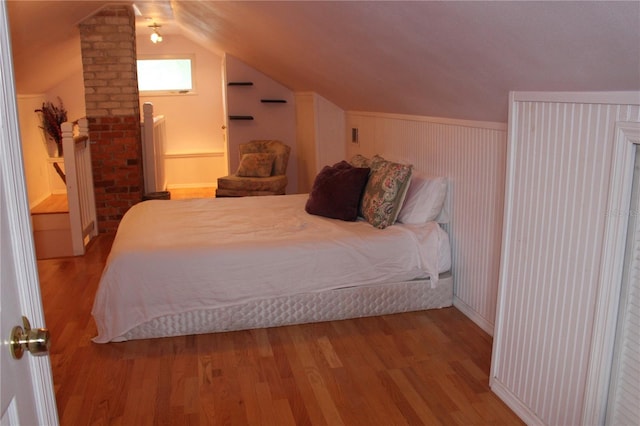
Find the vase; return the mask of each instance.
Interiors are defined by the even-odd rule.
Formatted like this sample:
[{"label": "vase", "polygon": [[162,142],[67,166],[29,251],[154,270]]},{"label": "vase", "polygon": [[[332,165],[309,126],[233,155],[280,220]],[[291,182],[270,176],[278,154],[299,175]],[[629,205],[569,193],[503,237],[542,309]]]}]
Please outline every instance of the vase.
[{"label": "vase", "polygon": [[58,145],[54,139],[50,137],[46,137],[46,145],[47,153],[50,158],[57,158],[61,157],[61,154]]}]

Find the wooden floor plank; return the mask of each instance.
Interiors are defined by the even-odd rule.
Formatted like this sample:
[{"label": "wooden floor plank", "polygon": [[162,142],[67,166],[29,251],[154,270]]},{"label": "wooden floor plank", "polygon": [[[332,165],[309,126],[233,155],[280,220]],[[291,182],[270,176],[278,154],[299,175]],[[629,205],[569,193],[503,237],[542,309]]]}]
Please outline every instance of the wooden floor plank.
[{"label": "wooden floor plank", "polygon": [[31,214],[40,214],[61,213],[65,213],[69,211],[68,205],[67,194],[52,194],[51,195],[31,209]]},{"label": "wooden floor plank", "polygon": [[402,370],[391,370],[387,372],[391,378],[395,383],[405,397],[407,401],[413,409],[422,424],[434,425],[439,423],[438,419],[424,402],[422,398],[411,384]]},{"label": "wooden floor plank", "polygon": [[198,188],[170,188],[169,190],[172,201],[173,200],[192,198],[211,198],[215,197],[215,187],[200,187]]},{"label": "wooden floor plank", "polygon": [[522,423],[488,387],[492,341],[490,337],[455,308],[286,327],[96,345],[90,339],[97,334],[90,312],[101,273],[113,239],[113,235],[99,235],[84,257],[38,260],[46,323],[52,335],[51,362],[61,426],[92,424],[117,425],[332,425],[443,424],[448,425],[481,424],[521,425]]}]

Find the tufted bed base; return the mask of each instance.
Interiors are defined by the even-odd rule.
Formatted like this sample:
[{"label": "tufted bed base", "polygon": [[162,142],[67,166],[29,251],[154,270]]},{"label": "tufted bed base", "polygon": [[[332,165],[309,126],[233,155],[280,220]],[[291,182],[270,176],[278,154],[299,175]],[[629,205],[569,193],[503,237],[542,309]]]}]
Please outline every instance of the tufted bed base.
[{"label": "tufted bed base", "polygon": [[114,341],[165,337],[270,327],[345,319],[447,307],[452,305],[453,295],[453,278],[450,272],[441,274],[437,284],[433,289],[428,279],[375,285],[363,287],[349,287],[314,293],[308,293],[257,300],[234,306],[227,306],[209,310],[198,310],[155,318],[132,329]]}]

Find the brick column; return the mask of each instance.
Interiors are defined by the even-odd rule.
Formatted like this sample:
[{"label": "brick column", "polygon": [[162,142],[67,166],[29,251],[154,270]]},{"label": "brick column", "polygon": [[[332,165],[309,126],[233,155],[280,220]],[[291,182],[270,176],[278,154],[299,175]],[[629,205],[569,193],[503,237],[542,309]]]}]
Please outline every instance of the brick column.
[{"label": "brick column", "polygon": [[133,9],[125,5],[114,5],[106,7],[80,24],[80,31],[85,90],[86,111],[89,124],[89,133],[92,144],[92,158],[98,225],[100,232],[114,232],[125,212],[142,198],[144,188],[142,159],[139,101],[137,79],[136,55],[135,20]]}]

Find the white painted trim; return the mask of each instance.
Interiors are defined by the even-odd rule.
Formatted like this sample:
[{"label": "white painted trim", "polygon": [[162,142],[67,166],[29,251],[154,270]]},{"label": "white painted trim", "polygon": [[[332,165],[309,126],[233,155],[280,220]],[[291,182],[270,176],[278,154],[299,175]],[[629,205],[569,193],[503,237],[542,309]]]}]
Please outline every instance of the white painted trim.
[{"label": "white painted trim", "polygon": [[510,95],[516,101],[571,103],[600,104],[629,105],[640,105],[640,91],[596,92],[526,92],[511,92]]},{"label": "white painted trim", "polygon": [[147,193],[156,191],[158,182],[156,182],[157,173],[156,166],[156,156],[154,138],[154,126],[155,120],[153,114],[153,104],[149,102],[145,102],[143,105],[143,114],[141,126],[142,148],[143,160],[144,188]]},{"label": "white painted trim", "polygon": [[517,112],[517,105],[515,101],[515,95],[513,91],[509,95],[509,102],[507,146],[506,157],[507,161],[505,179],[505,198],[503,218],[503,226],[501,250],[501,260],[500,265],[496,315],[494,329],[494,336],[491,365],[490,374],[490,378],[497,377],[501,356],[501,340],[503,335],[502,312],[506,302],[506,284],[503,280],[507,273],[506,269],[509,262],[510,253],[506,248],[511,239],[513,199],[511,195],[514,191],[513,187],[515,180],[515,167],[516,159],[513,153],[516,141],[514,139],[517,124],[515,119]]},{"label": "white painted trim", "polygon": [[167,190],[170,191],[173,189],[181,189],[204,188],[213,188],[217,189],[217,181],[212,181],[210,182],[201,182],[181,184],[173,184],[167,185]]},{"label": "white painted trim", "polygon": [[196,152],[174,153],[165,153],[164,156],[165,160],[168,159],[196,158],[198,158],[224,157],[225,153],[221,151],[219,152]]},{"label": "white painted trim", "polygon": [[17,99],[26,99],[41,98],[46,96],[46,94],[44,93],[39,93],[41,94],[35,93],[37,94],[17,94]]},{"label": "white painted trim", "polygon": [[46,161],[47,161],[48,164],[52,164],[56,163],[60,164],[64,164],[64,157],[47,157]]},{"label": "white painted trim", "polygon": [[614,155],[609,186],[609,199],[607,207],[603,252],[591,347],[591,355],[587,375],[582,424],[604,424],[614,345],[624,263],[625,246],[631,197],[635,156],[635,152],[640,142],[640,123],[632,122],[617,122],[614,139]]},{"label": "white painted trim", "polygon": [[521,401],[515,397],[511,391],[499,381],[492,378],[490,380],[490,388],[512,411],[529,426],[545,426],[545,423]]},{"label": "white painted trim", "polygon": [[[16,277],[19,294],[21,312],[29,318],[34,326],[41,327],[45,324],[39,286],[26,185],[23,167],[15,86],[6,2],[0,3],[0,142],[0,155],[3,159],[1,169],[3,190],[12,195],[7,196],[7,211],[11,213],[7,218],[12,236],[10,242],[16,269]],[[35,409],[39,424],[58,425],[58,418],[49,356],[40,357],[28,356],[25,361],[29,363],[32,374],[30,378],[34,389]]]},{"label": "white painted trim", "polygon": [[382,118],[411,121],[436,123],[439,124],[456,126],[477,128],[504,131],[507,129],[507,123],[482,121],[477,121],[458,119],[412,115],[385,113],[354,111],[349,111],[345,114],[356,116],[360,116]]},{"label": "white painted trim", "polygon": [[453,306],[460,310],[463,314],[469,318],[484,331],[491,336],[495,335],[494,334],[494,324],[492,324],[482,317],[471,307],[463,301],[454,295],[453,302]]}]

